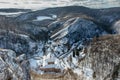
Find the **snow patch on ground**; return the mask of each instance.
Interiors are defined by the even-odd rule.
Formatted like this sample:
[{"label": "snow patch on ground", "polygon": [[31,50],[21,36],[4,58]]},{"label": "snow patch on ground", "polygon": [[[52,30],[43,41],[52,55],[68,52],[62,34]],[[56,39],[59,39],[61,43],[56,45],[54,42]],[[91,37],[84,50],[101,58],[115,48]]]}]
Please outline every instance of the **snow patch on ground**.
[{"label": "snow patch on ground", "polygon": [[51,16],[37,16],[35,20],[32,21],[38,21],[49,20],[53,20],[57,18],[57,15],[51,14]]},{"label": "snow patch on ground", "polygon": [[35,69],[37,66],[37,61],[35,59],[31,59],[29,60],[30,64],[30,67]]},{"label": "snow patch on ground", "polygon": [[93,70],[89,68],[83,68],[84,76],[88,78],[88,79],[93,77]]},{"label": "snow patch on ground", "polygon": [[[76,46],[80,46],[84,47],[82,45],[78,45],[78,43],[76,43],[73,45],[72,46],[70,50],[67,50],[69,49],[65,46],[64,45],[64,40],[66,44],[67,40],[66,38],[64,39],[60,40],[62,41],[57,42],[49,40],[49,41],[45,43],[41,42],[37,44],[39,45],[38,48],[39,46],[37,53],[33,55],[35,56],[32,56],[35,58],[31,59],[30,60],[30,64],[32,69],[35,69],[33,70],[40,74],[45,74],[44,70],[46,69],[50,70],[48,69],[61,69],[59,70],[64,71],[68,69],[72,69],[74,73],[78,74],[78,75],[82,74],[82,70],[84,70],[77,67],[79,65],[78,63],[79,59],[83,59],[81,58],[85,57],[84,50],[78,53],[81,55],[77,56],[76,54],[73,58],[73,56],[74,53],[73,52],[74,49],[78,47]],[[89,71],[88,72],[89,72],[88,76],[89,75],[93,74]],[[43,51],[43,48],[45,48],[45,51]],[[87,73],[85,74],[87,75]]]},{"label": "snow patch on ground", "polygon": [[50,38],[52,38],[56,36],[58,36],[54,39],[59,39],[67,35],[68,34],[68,30],[69,26],[67,26],[67,27],[62,29],[56,33],[51,36]]},{"label": "snow patch on ground", "polygon": [[78,68],[76,68],[72,71],[75,73],[79,75],[83,74],[82,73],[82,70]]},{"label": "snow patch on ground", "polygon": [[53,14],[51,14],[53,19],[56,19],[57,17],[57,15]]},{"label": "snow patch on ground", "polygon": [[0,15],[4,15],[8,17],[14,17],[18,16],[23,13],[26,13],[24,12],[16,12],[12,13],[0,12]]},{"label": "snow patch on ground", "polygon": [[53,18],[46,16],[38,16],[37,19],[37,21],[41,21],[45,20],[49,19],[47,20],[52,20]]}]

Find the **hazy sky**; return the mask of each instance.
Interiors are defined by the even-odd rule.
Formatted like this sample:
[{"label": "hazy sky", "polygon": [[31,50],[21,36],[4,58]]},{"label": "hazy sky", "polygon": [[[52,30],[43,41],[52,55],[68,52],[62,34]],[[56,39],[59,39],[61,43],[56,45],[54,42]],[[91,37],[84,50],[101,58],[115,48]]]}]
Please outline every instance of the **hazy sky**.
[{"label": "hazy sky", "polygon": [[78,5],[90,7],[95,8],[102,8],[106,7],[104,8],[111,7],[120,7],[120,0],[0,0],[0,8],[18,8],[33,9],[39,9],[49,7],[65,6],[74,5]]}]

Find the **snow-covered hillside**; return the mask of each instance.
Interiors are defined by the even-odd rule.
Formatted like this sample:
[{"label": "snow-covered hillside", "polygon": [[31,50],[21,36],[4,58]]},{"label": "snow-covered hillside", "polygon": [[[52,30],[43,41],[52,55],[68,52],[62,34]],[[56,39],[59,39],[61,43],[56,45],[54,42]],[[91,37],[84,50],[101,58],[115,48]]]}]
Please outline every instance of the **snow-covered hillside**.
[{"label": "snow-covered hillside", "polygon": [[[120,49],[120,7],[109,8],[105,9],[94,9],[81,6],[68,6],[64,7],[49,8],[41,10],[31,11],[29,9],[27,13],[26,9],[19,10],[21,9],[0,9],[1,12],[24,12],[14,16],[2,15],[0,17],[0,49],[0,63],[3,65],[0,65],[0,80],[31,80],[45,80],[50,80],[48,79],[56,80],[54,79],[61,80],[119,80],[120,70],[120,53],[119,55]],[[13,55],[16,53],[16,56]],[[86,2],[88,1],[83,1]]]}]

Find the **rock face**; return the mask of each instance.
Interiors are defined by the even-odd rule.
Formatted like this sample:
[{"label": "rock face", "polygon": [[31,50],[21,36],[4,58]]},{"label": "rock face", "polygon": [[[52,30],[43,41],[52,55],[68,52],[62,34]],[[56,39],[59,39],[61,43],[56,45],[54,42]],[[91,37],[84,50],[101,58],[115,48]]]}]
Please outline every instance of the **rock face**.
[{"label": "rock face", "polygon": [[[78,67],[84,68],[83,74],[84,74],[86,78],[88,77],[89,79],[87,80],[119,80],[120,78],[120,52],[119,54],[120,46],[120,40],[119,42],[120,36],[118,35],[106,35],[108,36],[104,36],[96,39],[92,41],[89,47],[87,47],[86,51],[87,49],[86,57],[80,62],[80,66]],[[85,80],[87,79],[82,79]],[[82,80],[81,78],[80,80]]]},{"label": "rock face", "polygon": [[25,62],[25,55],[22,55],[18,57],[16,57],[16,53],[13,51],[12,50],[0,49],[0,80],[30,80],[29,73],[28,74],[29,70],[26,60]]}]

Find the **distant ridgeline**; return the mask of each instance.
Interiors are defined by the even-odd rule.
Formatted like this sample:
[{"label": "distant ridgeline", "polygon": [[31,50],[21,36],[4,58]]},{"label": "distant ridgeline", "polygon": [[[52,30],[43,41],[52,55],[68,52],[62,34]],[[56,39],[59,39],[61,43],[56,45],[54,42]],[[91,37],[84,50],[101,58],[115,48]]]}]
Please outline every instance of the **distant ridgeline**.
[{"label": "distant ridgeline", "polygon": [[30,12],[32,10],[30,9],[22,9],[10,8],[2,8],[1,7],[0,12],[6,12],[10,13],[15,12]]}]

